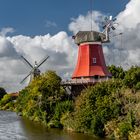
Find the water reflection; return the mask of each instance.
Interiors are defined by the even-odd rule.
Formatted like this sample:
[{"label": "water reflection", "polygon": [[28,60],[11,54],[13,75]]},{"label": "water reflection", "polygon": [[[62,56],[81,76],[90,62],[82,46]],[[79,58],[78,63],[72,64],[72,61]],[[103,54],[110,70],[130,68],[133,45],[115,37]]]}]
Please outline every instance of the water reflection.
[{"label": "water reflection", "polygon": [[70,132],[62,131],[64,130],[54,129],[47,129],[39,124],[34,123],[34,122],[29,121],[29,120],[24,118],[23,120],[22,118],[21,124],[22,122],[22,126],[29,140],[100,140],[96,138],[91,137],[93,136],[88,136],[83,134],[79,134]]},{"label": "water reflection", "polygon": [[15,113],[11,112],[4,111],[0,111],[0,140],[102,140],[100,139],[94,138],[94,137],[83,134],[68,132],[62,130],[56,129],[47,129],[39,124],[33,122],[28,120],[29,119],[22,118],[16,115]]},{"label": "water reflection", "polygon": [[18,118],[15,113],[4,111],[0,111],[0,140],[27,140],[27,139],[25,135],[23,130],[21,129],[20,125],[19,121],[20,122],[19,116]]}]

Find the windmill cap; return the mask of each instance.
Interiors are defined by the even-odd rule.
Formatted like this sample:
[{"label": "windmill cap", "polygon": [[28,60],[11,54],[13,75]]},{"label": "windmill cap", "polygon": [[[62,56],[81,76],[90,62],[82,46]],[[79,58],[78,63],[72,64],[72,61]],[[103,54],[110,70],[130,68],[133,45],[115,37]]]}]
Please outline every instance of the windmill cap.
[{"label": "windmill cap", "polygon": [[104,33],[99,32],[95,31],[80,31],[75,35],[74,39],[76,44],[80,44],[86,42],[103,42],[103,41],[105,38],[106,37]]}]

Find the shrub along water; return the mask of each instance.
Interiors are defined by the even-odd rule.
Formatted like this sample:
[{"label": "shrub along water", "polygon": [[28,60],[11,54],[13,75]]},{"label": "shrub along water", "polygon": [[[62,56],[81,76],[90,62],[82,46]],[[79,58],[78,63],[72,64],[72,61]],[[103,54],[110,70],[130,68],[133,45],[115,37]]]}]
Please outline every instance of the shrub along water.
[{"label": "shrub along water", "polygon": [[75,108],[74,112],[71,113],[68,118],[63,121],[62,121],[64,126],[67,128],[68,127],[70,127],[76,131],[83,132],[92,133],[99,136],[103,136],[105,135],[104,126],[107,122],[108,121],[114,118],[117,118],[120,114],[121,116],[121,109],[122,105],[121,100],[117,97],[120,96],[120,91],[122,87],[122,81],[118,80],[111,80],[107,82],[103,82],[94,86],[95,87],[90,87],[82,93],[81,94],[76,100],[75,103]]},{"label": "shrub along water", "polygon": [[63,113],[70,111],[73,109],[73,104],[71,100],[69,100],[68,95],[65,94],[64,90],[60,85],[61,79],[60,77],[56,75],[56,73],[52,71],[48,71],[48,72],[39,77],[38,77],[31,82],[30,85],[23,90],[21,91],[16,103],[17,107],[16,106],[16,111],[21,113],[23,116],[27,117],[32,120],[40,122],[48,126],[49,127],[62,127],[62,125],[60,123],[60,118]]}]

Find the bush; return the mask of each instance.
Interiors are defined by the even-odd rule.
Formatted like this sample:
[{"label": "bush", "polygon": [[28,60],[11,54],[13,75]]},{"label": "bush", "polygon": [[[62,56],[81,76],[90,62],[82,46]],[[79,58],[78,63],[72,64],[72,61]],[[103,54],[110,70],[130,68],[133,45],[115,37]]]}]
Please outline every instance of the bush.
[{"label": "bush", "polygon": [[68,111],[71,111],[73,107],[72,106],[72,101],[70,101],[68,100],[68,96],[66,96],[63,89],[60,85],[61,79],[60,77],[56,75],[56,73],[52,71],[49,71],[44,74],[43,74],[39,77],[35,78],[30,84],[29,86],[22,90],[19,94],[19,96],[16,103],[17,105],[16,111],[26,117],[27,117],[32,120],[40,122],[50,127],[62,127],[61,123],[60,122],[60,118],[62,114]]},{"label": "bush", "polygon": [[136,128],[135,129],[135,130],[130,132],[129,135],[128,139],[131,140],[139,140],[140,138],[140,128],[138,127]]},{"label": "bush", "polygon": [[136,87],[136,84],[139,89],[139,84],[138,84],[140,81],[140,67],[131,67],[126,73],[124,80],[124,84],[130,88],[134,88],[135,90],[135,85]]},{"label": "bush", "polygon": [[91,131],[96,135],[102,137],[105,135],[104,128],[104,123],[100,120],[103,120],[99,117],[101,116],[95,116],[92,118],[91,125]]},{"label": "bush", "polygon": [[0,109],[5,110],[14,110],[15,108],[15,103],[13,102],[10,94],[5,94],[1,100],[0,103]]},{"label": "bush", "polygon": [[61,115],[65,113],[70,111],[70,113],[73,109],[73,102],[68,100],[65,101],[59,102],[58,102],[55,107],[55,111],[54,114],[53,119],[58,120],[60,120]]},{"label": "bush", "polygon": [[119,125],[119,129],[120,139],[126,139],[127,140],[128,138],[128,136],[129,132],[133,130],[131,124],[128,122],[121,122]]},{"label": "bush", "polygon": [[111,73],[113,78],[122,79],[124,79],[125,75],[125,72],[122,67],[117,67],[114,65],[110,65],[112,66],[108,66],[108,69],[110,73]]},{"label": "bush", "polygon": [[137,82],[136,86],[135,84],[135,88],[137,91],[140,90],[140,82]]},{"label": "bush", "polygon": [[[92,133],[99,136],[104,136],[104,126],[107,122],[113,118],[117,118],[121,113],[121,101],[116,99],[118,96],[122,86],[122,81],[118,80],[110,80],[110,81],[99,83],[93,87],[89,87],[88,89],[81,93],[82,94],[78,97],[77,98],[75,102],[75,109],[73,113],[71,113],[70,117],[67,118],[67,121],[65,117],[64,126],[77,131],[80,132],[85,132]],[[67,122],[69,121],[70,123]],[[73,119],[73,123],[72,121]]]}]

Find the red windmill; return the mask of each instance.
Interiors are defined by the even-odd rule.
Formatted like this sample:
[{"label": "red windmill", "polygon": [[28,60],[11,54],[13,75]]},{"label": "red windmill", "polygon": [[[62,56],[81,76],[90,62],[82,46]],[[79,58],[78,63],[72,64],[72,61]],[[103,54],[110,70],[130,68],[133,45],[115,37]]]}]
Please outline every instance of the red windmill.
[{"label": "red windmill", "polygon": [[115,29],[113,26],[113,21],[115,21],[115,19],[112,19],[112,15],[111,17],[106,19],[106,22],[103,28],[104,28],[104,31],[102,32],[90,31],[79,31],[74,37],[75,42],[78,46],[79,51],[78,52],[78,57],[77,64],[74,71],[72,76],[72,80],[67,83],[64,84],[70,86],[71,86],[71,92],[78,94],[76,93],[78,93],[84,88],[90,85],[94,85],[95,83],[103,81],[108,79],[111,75],[108,71],[106,66],[102,48],[102,43],[110,42],[109,41],[109,32],[112,28],[113,30]]},{"label": "red windmill", "polygon": [[72,78],[73,79],[84,79],[86,80],[99,79],[101,80],[106,78],[111,77],[111,75],[108,71],[106,66],[102,48],[102,43],[109,42],[109,33],[110,29],[116,30],[115,29],[113,25],[114,24],[113,22],[117,19],[112,19],[112,16],[109,16],[111,17],[105,19],[104,31],[101,33],[102,32],[90,31],[80,31],[75,35],[74,40],[75,38],[75,42],[79,47],[77,64],[73,73]]},{"label": "red windmill", "polygon": [[102,43],[104,39],[105,41],[105,35],[101,33],[93,31],[81,31],[77,33],[75,37],[75,43],[78,44],[79,47],[78,56],[77,64],[73,73],[72,78],[73,79],[81,79],[79,78],[86,79],[91,79],[95,78],[96,79],[98,78],[109,77],[111,76],[107,69],[105,62],[105,61],[102,48]]}]

